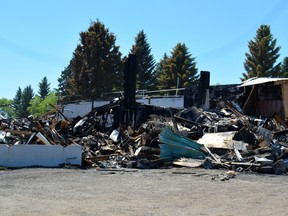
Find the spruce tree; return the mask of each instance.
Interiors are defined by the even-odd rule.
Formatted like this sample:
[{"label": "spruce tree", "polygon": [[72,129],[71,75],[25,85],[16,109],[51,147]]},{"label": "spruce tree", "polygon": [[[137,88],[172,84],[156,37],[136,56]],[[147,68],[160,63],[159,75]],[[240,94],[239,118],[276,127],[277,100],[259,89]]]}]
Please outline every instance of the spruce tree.
[{"label": "spruce tree", "polygon": [[30,105],[30,100],[32,100],[34,96],[33,90],[31,86],[31,85],[28,86],[23,89],[21,100],[22,102],[22,110],[21,117],[25,117],[29,116],[30,112],[29,114],[28,108]]},{"label": "spruce tree", "polygon": [[65,93],[66,91],[68,98],[72,99],[81,98],[86,99],[91,98],[87,95],[89,95],[89,89],[91,85],[91,81],[89,80],[88,79],[88,72],[84,70],[85,66],[85,63],[84,65],[85,59],[83,54],[83,50],[81,45],[77,45],[72,58],[69,65],[71,70],[66,72],[70,73],[68,78],[67,80]]},{"label": "spruce tree", "polygon": [[29,114],[28,108],[30,105],[30,100],[33,99],[34,95],[31,85],[24,87],[23,92],[19,86],[18,89],[12,103],[13,111],[14,111],[14,115],[19,118],[23,117],[27,117]]},{"label": "spruce tree", "polygon": [[170,72],[169,67],[169,59],[167,54],[165,52],[163,56],[163,57],[157,65],[156,71],[157,83],[158,89],[166,89],[173,85],[174,81],[172,80],[170,75],[169,72]]},{"label": "spruce tree", "polygon": [[147,90],[151,90],[155,89],[156,84],[155,71],[155,61],[153,55],[151,54],[151,50],[150,46],[147,41],[147,37],[143,30],[139,32],[135,38],[135,44],[132,46],[131,53],[136,55],[137,57],[137,61],[136,88],[138,89]]},{"label": "spruce tree", "polygon": [[195,82],[198,78],[195,58],[188,51],[188,49],[184,43],[178,43],[173,49],[169,58],[165,53],[163,58],[160,62],[157,71],[157,79],[159,87],[162,89],[176,88],[176,87],[180,88],[187,87]]},{"label": "spruce tree", "polygon": [[41,100],[45,100],[44,99],[50,92],[50,82],[49,84],[46,76],[41,80],[41,81],[38,86],[39,86],[39,90],[38,93],[40,97]]},{"label": "spruce tree", "polygon": [[279,77],[280,73],[280,67],[281,63],[276,63],[279,56],[280,47],[276,45],[277,39],[274,38],[270,31],[270,26],[266,25],[261,25],[256,34],[255,39],[248,42],[249,53],[245,53],[246,59],[244,63],[244,68],[246,72],[242,74],[244,78],[239,78],[243,81],[250,78],[255,77]]},{"label": "spruce tree", "polygon": [[178,81],[178,87],[180,88],[187,87],[193,83],[198,78],[197,74],[198,70],[196,67],[196,63],[195,59],[197,59],[191,55],[188,51],[188,49],[184,43],[178,43],[174,49],[173,50],[170,63],[171,65],[170,69],[171,69],[173,76],[173,78],[177,81],[173,83],[175,83],[175,88],[177,84]]},{"label": "spruce tree", "polygon": [[71,65],[69,64],[68,66],[64,68],[64,69],[61,73],[60,77],[58,79],[58,83],[57,96],[59,96],[61,98],[67,97],[68,96],[68,92],[67,92],[69,88],[69,81],[71,78]]},{"label": "spruce tree", "polygon": [[121,54],[119,50],[119,46],[115,46],[116,36],[112,33],[110,33],[108,29],[102,23],[97,20],[96,22],[92,22],[88,30],[80,33],[80,43],[76,48],[73,54],[73,56],[70,62],[71,70],[71,77],[68,81],[69,85],[68,86],[67,93],[71,96],[77,97],[79,96],[83,99],[93,99],[101,96],[102,93],[118,90],[122,87],[123,77]]},{"label": "spruce tree", "polygon": [[14,113],[15,116],[17,117],[21,117],[22,113],[23,113],[22,100],[22,91],[20,87],[17,88],[19,89],[17,89],[15,97],[13,99],[12,105]]},{"label": "spruce tree", "polygon": [[288,78],[288,57],[285,57],[281,65],[281,76],[280,77],[284,78]]}]

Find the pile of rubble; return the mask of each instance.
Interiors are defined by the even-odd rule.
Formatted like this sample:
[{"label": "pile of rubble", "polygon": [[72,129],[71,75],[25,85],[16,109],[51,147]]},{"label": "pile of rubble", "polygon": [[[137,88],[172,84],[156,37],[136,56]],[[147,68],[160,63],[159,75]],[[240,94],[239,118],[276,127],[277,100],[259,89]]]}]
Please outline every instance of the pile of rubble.
[{"label": "pile of rubble", "polygon": [[117,168],[123,167],[147,169],[174,166],[197,167],[203,167],[207,169],[224,168],[237,171],[250,171],[280,174],[286,173],[288,166],[288,132],[286,124],[276,115],[270,118],[258,119],[243,115],[233,103],[226,101],[220,101],[215,110],[205,111],[193,106],[187,109],[168,109],[138,104],[136,108],[123,109],[121,102],[117,101],[101,107],[95,108],[84,116],[71,119],[67,119],[59,109],[55,115],[38,118],[31,117],[15,120],[1,119],[0,138],[0,144],[13,145],[38,144],[67,146],[73,144],[81,145],[83,149],[82,167]]}]

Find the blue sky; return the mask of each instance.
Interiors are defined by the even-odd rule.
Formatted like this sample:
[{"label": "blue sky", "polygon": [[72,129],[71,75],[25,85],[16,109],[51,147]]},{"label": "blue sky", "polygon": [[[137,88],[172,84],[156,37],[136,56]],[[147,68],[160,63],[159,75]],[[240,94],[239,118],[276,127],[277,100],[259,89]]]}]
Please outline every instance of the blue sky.
[{"label": "blue sky", "polygon": [[244,72],[243,63],[245,59],[245,52],[248,52],[248,41],[254,39],[257,29],[263,24],[270,25],[272,34],[277,40],[277,45],[281,47],[279,62],[282,62],[284,57],[288,56],[288,30],[287,26],[288,14],[288,0],[243,0],[239,1],[225,0],[149,0],[142,1],[132,0],[49,0],[44,1],[34,0],[1,0],[0,15],[0,71],[1,75],[0,96],[11,99],[15,96],[18,87],[24,88],[30,84],[36,94],[38,90],[38,84],[45,75],[52,88],[57,88],[60,73],[68,64],[79,41],[79,33],[88,29],[90,22],[99,19],[110,31],[116,35],[116,44],[119,45],[123,56],[128,55],[137,34],[140,30],[144,30],[152,50],[151,52],[158,63],[165,53],[169,54],[177,43],[185,43],[190,53],[196,59],[198,71],[204,70],[211,72],[211,84],[221,84],[240,83],[240,78]]}]

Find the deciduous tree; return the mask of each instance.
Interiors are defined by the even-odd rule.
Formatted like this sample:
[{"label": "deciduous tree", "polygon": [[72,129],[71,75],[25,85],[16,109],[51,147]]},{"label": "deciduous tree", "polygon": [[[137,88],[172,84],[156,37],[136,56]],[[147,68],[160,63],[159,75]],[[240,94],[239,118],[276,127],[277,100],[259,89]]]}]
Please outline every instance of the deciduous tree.
[{"label": "deciduous tree", "polygon": [[29,104],[28,111],[34,116],[39,116],[43,115],[52,110],[53,110],[57,103],[58,98],[54,92],[50,92],[43,100],[39,97],[41,96],[36,95],[34,99],[31,100]]},{"label": "deciduous tree", "polygon": [[11,105],[13,102],[13,100],[5,98],[1,98],[0,101],[0,112],[1,116],[6,117],[4,118],[9,118],[13,116],[13,111]]}]

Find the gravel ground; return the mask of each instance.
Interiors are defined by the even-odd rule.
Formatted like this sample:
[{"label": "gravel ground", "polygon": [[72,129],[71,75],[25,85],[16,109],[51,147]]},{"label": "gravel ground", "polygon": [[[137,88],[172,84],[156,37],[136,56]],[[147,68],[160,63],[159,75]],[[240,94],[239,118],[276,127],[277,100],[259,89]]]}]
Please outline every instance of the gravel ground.
[{"label": "gravel ground", "polygon": [[13,215],[17,216],[28,215],[35,215],[39,216],[54,215],[84,216],[93,215],[182,215],[255,215],[287,215],[288,209],[287,205],[288,183],[286,175],[279,175],[239,173],[233,178],[227,178],[226,170],[187,169],[179,168],[150,170],[111,170],[107,171],[92,169],[87,170],[77,169],[64,169],[28,168],[26,169],[6,170],[0,171],[0,215]]}]

